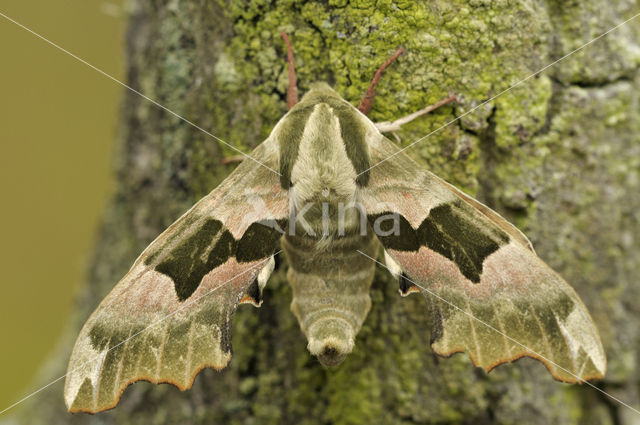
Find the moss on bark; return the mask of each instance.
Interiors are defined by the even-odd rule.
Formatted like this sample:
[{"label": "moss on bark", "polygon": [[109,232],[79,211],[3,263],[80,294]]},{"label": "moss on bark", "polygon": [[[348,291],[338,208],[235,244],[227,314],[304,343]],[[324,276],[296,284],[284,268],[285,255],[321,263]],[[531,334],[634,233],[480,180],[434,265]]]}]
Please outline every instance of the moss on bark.
[{"label": "moss on bark", "polygon": [[[433,131],[632,15],[637,2],[592,0],[578,3],[532,0],[406,1],[402,0],[252,1],[137,0],[133,5],[127,48],[129,85],[245,152],[260,143],[286,109],[286,61],[280,34],[285,29],[293,40],[298,80],[302,93],[314,80],[326,81],[355,105],[379,64],[401,45],[407,52],[384,74],[371,116],[376,121],[395,119],[455,93],[462,99],[406,126],[401,135],[404,146]],[[540,75],[536,75],[406,151],[426,167],[502,212],[530,236],[539,254],[577,289],[600,327],[609,361],[609,375],[599,386],[638,407],[640,325],[640,286],[636,277],[640,264],[640,125],[638,55],[639,22],[631,22]],[[117,409],[94,416],[66,414],[59,384],[36,398],[19,416],[26,423],[100,423],[357,424],[462,423],[601,424],[634,423],[635,414],[589,387],[555,383],[541,364],[527,358],[488,374],[472,366],[466,355],[437,359],[430,350],[426,301],[416,295],[402,300],[387,273],[379,269],[372,290],[373,307],[357,339],[356,348],[341,366],[328,371],[307,353],[305,339],[288,307],[292,296],[283,274],[286,266],[269,281],[261,310],[240,306],[233,323],[234,359],[223,373],[207,370],[199,375],[192,390],[183,393],[170,386],[139,383],[127,389]],[[116,167],[119,187],[105,218],[85,293],[55,360],[43,373],[43,381],[63,371],[74,338],[83,320],[127,269],[144,246],[194,202],[215,187],[233,167],[221,165],[221,158],[236,152],[139,97],[128,92],[122,111],[121,143]]]}]

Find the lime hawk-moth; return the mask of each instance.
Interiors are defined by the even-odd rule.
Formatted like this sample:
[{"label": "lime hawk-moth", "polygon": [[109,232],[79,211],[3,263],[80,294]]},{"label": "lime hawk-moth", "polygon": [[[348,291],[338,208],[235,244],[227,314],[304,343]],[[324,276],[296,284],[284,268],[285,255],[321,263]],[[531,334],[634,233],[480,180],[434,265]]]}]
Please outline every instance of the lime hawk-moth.
[{"label": "lime hawk-moth", "polygon": [[568,383],[604,377],[606,358],[596,328],[585,306],[571,287],[538,257],[525,236],[497,213],[414,163],[366,117],[380,74],[396,55],[381,67],[357,109],[325,84],[315,84],[298,103],[290,44],[285,35],[289,56],[289,109],[270,134],[219,186],[197,203],[147,247],[128,272],[91,315],[81,331],[70,358],[64,396],[69,411],[97,412],[116,406],[125,387],[138,380],[171,383],[182,389],[190,388],[197,373],[205,367],[224,368],[231,359],[230,322],[238,303],[262,304],[262,291],[274,268],[274,256],[281,248],[289,262],[287,277],[293,292],[292,310],[308,340],[308,350],[327,366],[338,365],[354,347],[354,340],[371,306],[369,290],[379,254],[387,267],[398,279],[402,296],[418,291],[426,295],[433,318],[432,349],[443,356],[467,350],[474,364],[487,370],[527,355],[542,361],[554,378]]}]

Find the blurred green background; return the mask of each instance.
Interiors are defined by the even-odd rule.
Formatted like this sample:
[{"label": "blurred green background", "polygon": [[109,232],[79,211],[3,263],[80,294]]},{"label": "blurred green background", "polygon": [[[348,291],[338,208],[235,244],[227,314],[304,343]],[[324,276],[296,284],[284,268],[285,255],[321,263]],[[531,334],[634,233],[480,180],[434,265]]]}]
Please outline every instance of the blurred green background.
[{"label": "blurred green background", "polygon": [[[85,265],[91,251],[102,209],[109,198],[111,186],[111,157],[116,136],[119,102],[124,89],[112,81],[0,16],[0,44],[2,48],[0,64],[0,189],[2,193],[0,263],[2,274],[0,302],[0,411],[36,388],[33,380],[38,369],[55,346],[70,313],[73,301],[84,275]],[[123,44],[126,17],[123,0],[3,0],[0,4],[0,12],[28,27],[118,79],[123,79]],[[46,390],[62,392],[63,380]]]}]

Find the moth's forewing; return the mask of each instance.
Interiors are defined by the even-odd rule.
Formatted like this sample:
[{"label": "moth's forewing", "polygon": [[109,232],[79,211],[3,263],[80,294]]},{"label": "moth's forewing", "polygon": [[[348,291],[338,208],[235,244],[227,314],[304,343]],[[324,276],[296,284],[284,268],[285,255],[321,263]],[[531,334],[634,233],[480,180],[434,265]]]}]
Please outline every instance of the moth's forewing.
[{"label": "moth's forewing", "polygon": [[130,383],[140,380],[171,383],[183,390],[190,387],[197,373],[206,366],[223,369],[231,358],[230,321],[237,305],[265,266],[271,266],[269,259],[277,248],[281,233],[280,226],[287,222],[289,202],[286,191],[282,190],[278,176],[268,168],[277,168],[278,146],[272,139],[268,139],[250,154],[256,161],[246,160],[217,188],[201,200],[148,246],[130,270],[90,316],[80,333],[70,359],[65,385],[65,401],[70,411],[96,412],[114,407],[118,402],[121,394]]},{"label": "moth's forewing", "polygon": [[475,364],[489,370],[498,365],[526,356],[541,360],[556,379],[567,382],[603,378],[606,368],[606,358],[597,330],[586,308],[573,289],[541,260],[536,256],[527,238],[498,214],[420,167],[385,138],[376,138],[369,145],[373,163],[384,161],[371,169],[371,183],[360,192],[361,201],[366,207],[371,225],[384,214],[398,214],[399,233],[379,238],[388,253],[409,277],[421,287],[434,313],[434,327],[432,331],[432,348],[439,354],[446,356],[466,350]]}]

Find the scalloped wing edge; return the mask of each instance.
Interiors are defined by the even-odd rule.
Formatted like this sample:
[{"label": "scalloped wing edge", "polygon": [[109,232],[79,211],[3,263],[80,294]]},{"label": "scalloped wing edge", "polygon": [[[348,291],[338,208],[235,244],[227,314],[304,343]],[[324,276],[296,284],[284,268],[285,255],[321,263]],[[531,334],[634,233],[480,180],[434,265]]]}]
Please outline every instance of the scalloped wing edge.
[{"label": "scalloped wing edge", "polygon": [[73,405],[67,410],[71,413],[85,413],[94,414],[113,409],[118,405],[125,390],[135,383],[141,381],[145,381],[154,384],[169,384],[175,386],[181,391],[185,391],[191,389],[194,383],[196,378],[204,369],[209,368],[219,372],[226,368],[229,364],[232,356],[229,351],[228,356],[225,364],[219,367],[214,364],[207,363],[198,366],[188,381],[186,385],[182,385],[176,381],[168,379],[157,379],[146,376],[138,376],[128,380],[120,387],[119,391],[116,395],[113,404],[105,406],[97,410],[83,409],[82,408],[74,409]]}]

